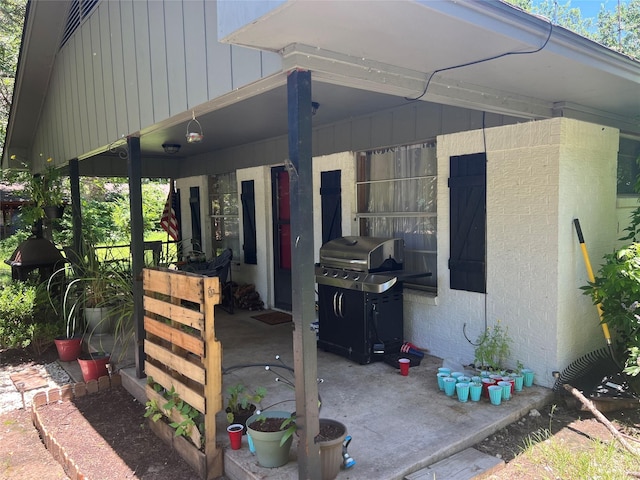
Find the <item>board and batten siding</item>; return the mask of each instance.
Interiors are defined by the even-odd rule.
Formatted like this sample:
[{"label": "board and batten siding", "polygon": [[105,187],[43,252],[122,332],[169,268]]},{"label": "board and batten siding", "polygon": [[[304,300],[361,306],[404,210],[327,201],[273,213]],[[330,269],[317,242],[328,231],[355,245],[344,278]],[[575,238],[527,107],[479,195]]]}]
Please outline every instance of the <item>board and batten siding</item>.
[{"label": "board and batten siding", "polygon": [[[480,129],[483,124],[483,112],[426,102],[409,102],[399,107],[316,127],[312,131],[312,153],[314,157],[344,152],[353,152],[393,146],[417,143],[432,139],[438,135]],[[192,157],[189,162],[183,162],[180,166],[180,177],[207,174],[223,173],[266,164],[281,164],[289,157],[288,146],[288,139],[285,135],[265,140]],[[524,120],[503,115],[487,113],[484,119],[484,124],[486,128],[516,123]]]},{"label": "board and batten siding", "polygon": [[53,158],[56,164],[64,164],[67,160],[103,150],[114,141],[147,128],[281,70],[281,60],[277,54],[222,44],[217,41],[217,2],[202,0],[113,0],[101,2],[67,42],[57,55],[31,153],[38,171],[47,158]]}]

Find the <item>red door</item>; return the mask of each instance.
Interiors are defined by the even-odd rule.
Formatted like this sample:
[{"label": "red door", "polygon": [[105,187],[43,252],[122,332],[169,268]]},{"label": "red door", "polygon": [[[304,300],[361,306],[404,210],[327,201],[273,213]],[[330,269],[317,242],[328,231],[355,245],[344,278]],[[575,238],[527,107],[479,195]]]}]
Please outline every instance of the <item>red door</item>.
[{"label": "red door", "polygon": [[284,310],[291,311],[292,305],[291,282],[291,241],[290,208],[289,173],[282,167],[273,167],[272,172],[272,201],[274,242],[273,246],[274,254],[274,307]]}]

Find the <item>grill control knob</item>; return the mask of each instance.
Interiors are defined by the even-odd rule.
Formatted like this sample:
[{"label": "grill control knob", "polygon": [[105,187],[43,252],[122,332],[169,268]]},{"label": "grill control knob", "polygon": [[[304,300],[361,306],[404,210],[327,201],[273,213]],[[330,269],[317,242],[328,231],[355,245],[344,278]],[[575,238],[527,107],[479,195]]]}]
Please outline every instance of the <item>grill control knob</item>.
[{"label": "grill control knob", "polygon": [[325,276],[327,276],[329,274],[328,270],[324,269],[322,271],[322,275]]},{"label": "grill control knob", "polygon": [[338,276],[338,272],[336,271],[335,271],[332,273],[332,277],[335,278],[339,277]]},{"label": "grill control knob", "polygon": [[357,281],[358,280],[360,279],[360,275],[358,274],[354,274],[353,276],[353,280]]},{"label": "grill control knob", "polygon": [[344,273],[343,276],[344,279],[348,279],[349,278],[349,274],[348,273]]}]

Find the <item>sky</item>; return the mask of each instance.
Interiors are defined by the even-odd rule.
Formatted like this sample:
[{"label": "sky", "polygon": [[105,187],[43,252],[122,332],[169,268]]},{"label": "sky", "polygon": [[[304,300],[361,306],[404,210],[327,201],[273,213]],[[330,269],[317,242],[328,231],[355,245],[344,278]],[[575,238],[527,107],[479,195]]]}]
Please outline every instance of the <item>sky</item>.
[{"label": "sky", "polygon": [[[598,12],[599,14],[601,4],[604,4],[608,10],[615,10],[617,6],[618,2],[617,0],[571,0],[571,6],[580,8],[583,19],[584,18],[592,17],[597,18]],[[628,0],[621,0],[621,3],[628,3]]]},{"label": "sky", "polygon": [[[575,7],[580,8],[581,14],[583,18],[587,18],[591,17],[596,18],[600,10],[600,6],[604,4],[607,9],[612,11],[616,9],[618,4],[618,0],[571,0],[571,7]],[[558,0],[558,3],[562,5],[566,4],[568,0]],[[630,0],[620,0],[621,3],[628,3]]]}]

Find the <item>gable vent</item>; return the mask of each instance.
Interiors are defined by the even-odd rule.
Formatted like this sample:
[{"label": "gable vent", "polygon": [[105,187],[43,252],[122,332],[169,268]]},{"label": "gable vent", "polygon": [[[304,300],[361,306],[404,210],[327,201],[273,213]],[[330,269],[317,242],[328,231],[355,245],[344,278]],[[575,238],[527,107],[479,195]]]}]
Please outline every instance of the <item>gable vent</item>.
[{"label": "gable vent", "polygon": [[64,32],[60,47],[62,48],[81,24],[89,15],[99,1],[100,0],[73,0],[70,7]]}]

